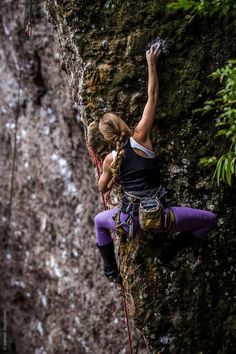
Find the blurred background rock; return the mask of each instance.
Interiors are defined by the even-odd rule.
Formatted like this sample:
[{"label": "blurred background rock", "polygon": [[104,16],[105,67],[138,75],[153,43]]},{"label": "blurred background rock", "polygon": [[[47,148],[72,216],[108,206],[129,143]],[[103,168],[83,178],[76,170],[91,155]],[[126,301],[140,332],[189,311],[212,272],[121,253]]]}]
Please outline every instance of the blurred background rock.
[{"label": "blurred background rock", "polygon": [[[49,23],[42,2],[33,3],[33,34],[30,40],[24,35],[25,22],[26,1],[13,1],[5,0],[1,3],[0,16],[0,135],[1,139],[0,176],[0,244],[1,252],[0,299],[1,321],[5,310],[7,318],[7,347],[10,353],[27,354],[102,353],[112,353],[113,347],[118,352],[126,353],[127,342],[122,303],[113,286],[103,279],[99,256],[96,249],[93,222],[94,216],[102,207],[96,185],[95,175],[86,149],[82,126],[77,109],[72,99],[67,77],[61,69],[60,60],[61,55],[56,38]],[[11,230],[7,232],[11,173],[19,72],[22,59],[23,63],[22,87],[20,95],[20,111],[17,138],[17,156],[12,213],[12,221]]]}]

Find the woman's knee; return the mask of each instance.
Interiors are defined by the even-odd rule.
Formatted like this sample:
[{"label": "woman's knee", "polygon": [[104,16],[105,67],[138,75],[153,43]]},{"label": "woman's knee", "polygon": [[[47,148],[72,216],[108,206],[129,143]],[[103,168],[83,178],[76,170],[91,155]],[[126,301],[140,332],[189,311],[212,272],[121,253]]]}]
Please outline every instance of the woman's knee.
[{"label": "woman's knee", "polygon": [[100,227],[102,224],[104,220],[103,213],[102,211],[101,213],[97,214],[94,219],[94,222],[96,227]]},{"label": "woman's knee", "polygon": [[215,213],[211,212],[209,212],[209,219],[211,226],[212,229],[217,227],[217,215]]}]

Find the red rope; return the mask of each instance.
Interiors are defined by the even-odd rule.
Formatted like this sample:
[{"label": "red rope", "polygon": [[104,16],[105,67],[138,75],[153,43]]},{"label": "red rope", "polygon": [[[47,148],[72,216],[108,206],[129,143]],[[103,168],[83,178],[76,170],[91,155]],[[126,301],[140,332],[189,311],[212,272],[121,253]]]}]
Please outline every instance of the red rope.
[{"label": "red rope", "polygon": [[102,199],[103,203],[104,210],[107,210],[107,206],[104,194],[101,192]]},{"label": "red rope", "polygon": [[122,294],[124,306],[125,312],[126,322],[128,335],[129,343],[130,354],[133,354],[132,343],[130,328],[129,323],[128,312],[126,299],[125,294],[124,287],[122,283],[121,288],[122,286],[122,290],[123,296]]},{"label": "red rope", "polygon": [[[127,305],[124,288],[123,283],[121,286],[125,313],[126,323],[127,327],[128,337],[129,344],[130,354],[133,354],[132,343],[130,328],[129,324],[128,311]],[[96,167],[97,175],[98,175],[98,179],[100,178],[102,171],[102,163],[100,159],[97,156],[92,148],[89,144],[86,144],[88,151]],[[111,205],[110,194],[110,190],[107,194],[107,202],[106,201],[105,198],[104,193],[101,192],[102,200],[103,200],[103,204],[105,211],[107,208],[107,204],[108,201]]]},{"label": "red rope", "polygon": [[112,205],[111,198],[110,193],[111,195],[111,193],[110,189],[107,193],[107,202],[111,205]]},{"label": "red rope", "polygon": [[[92,148],[92,147],[87,144],[86,143],[88,151],[95,165],[98,177],[98,179],[99,179],[102,173],[102,163],[100,159],[97,156]],[[107,208],[107,205],[104,193],[101,192],[101,194],[104,210],[108,209]]]},{"label": "red rope", "polygon": [[92,148],[92,147],[87,144],[87,148],[91,157],[92,157],[92,159],[96,166],[98,174],[98,176],[99,178],[101,174],[102,164],[101,160],[99,159]]}]

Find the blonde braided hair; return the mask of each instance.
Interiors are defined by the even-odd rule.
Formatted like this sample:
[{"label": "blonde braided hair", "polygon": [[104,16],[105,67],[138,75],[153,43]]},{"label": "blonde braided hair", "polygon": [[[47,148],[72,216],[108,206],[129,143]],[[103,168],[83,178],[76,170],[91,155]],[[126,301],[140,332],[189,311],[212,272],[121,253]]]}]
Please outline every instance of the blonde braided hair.
[{"label": "blonde braided hair", "polygon": [[108,143],[116,146],[116,151],[117,153],[115,158],[111,165],[112,178],[108,185],[109,188],[117,181],[120,169],[121,164],[123,160],[125,152],[124,147],[127,140],[131,135],[131,130],[126,123],[126,122],[113,113],[106,113],[101,119],[99,123],[99,129],[104,138]]}]

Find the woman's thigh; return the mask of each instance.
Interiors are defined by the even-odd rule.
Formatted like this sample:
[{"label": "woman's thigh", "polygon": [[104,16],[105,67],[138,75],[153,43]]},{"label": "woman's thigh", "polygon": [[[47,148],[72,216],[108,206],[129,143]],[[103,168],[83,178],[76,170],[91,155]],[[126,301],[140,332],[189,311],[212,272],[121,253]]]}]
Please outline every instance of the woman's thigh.
[{"label": "woman's thigh", "polygon": [[190,208],[186,207],[174,207],[170,206],[175,216],[176,224],[176,231],[181,232],[191,230],[204,229],[208,229],[208,230],[216,228],[217,224],[217,219],[215,214],[211,212],[199,209]]},{"label": "woman's thigh", "polygon": [[[96,229],[108,229],[112,231],[116,231],[116,226],[114,218],[116,216],[120,209],[117,207],[112,209],[104,211],[100,213],[95,216],[95,225]],[[138,216],[134,216],[136,217],[133,217],[133,221],[134,231],[138,230],[139,224]],[[120,222],[124,224],[129,216],[129,215],[122,212],[120,214]],[[125,231],[128,232],[128,226],[124,225],[122,226]]]},{"label": "woman's thigh", "polygon": [[115,231],[115,226],[114,215],[116,215],[119,210],[119,208],[112,208],[114,209],[107,210],[100,213],[95,216],[95,225],[97,229],[103,228],[113,230],[111,231]]}]

